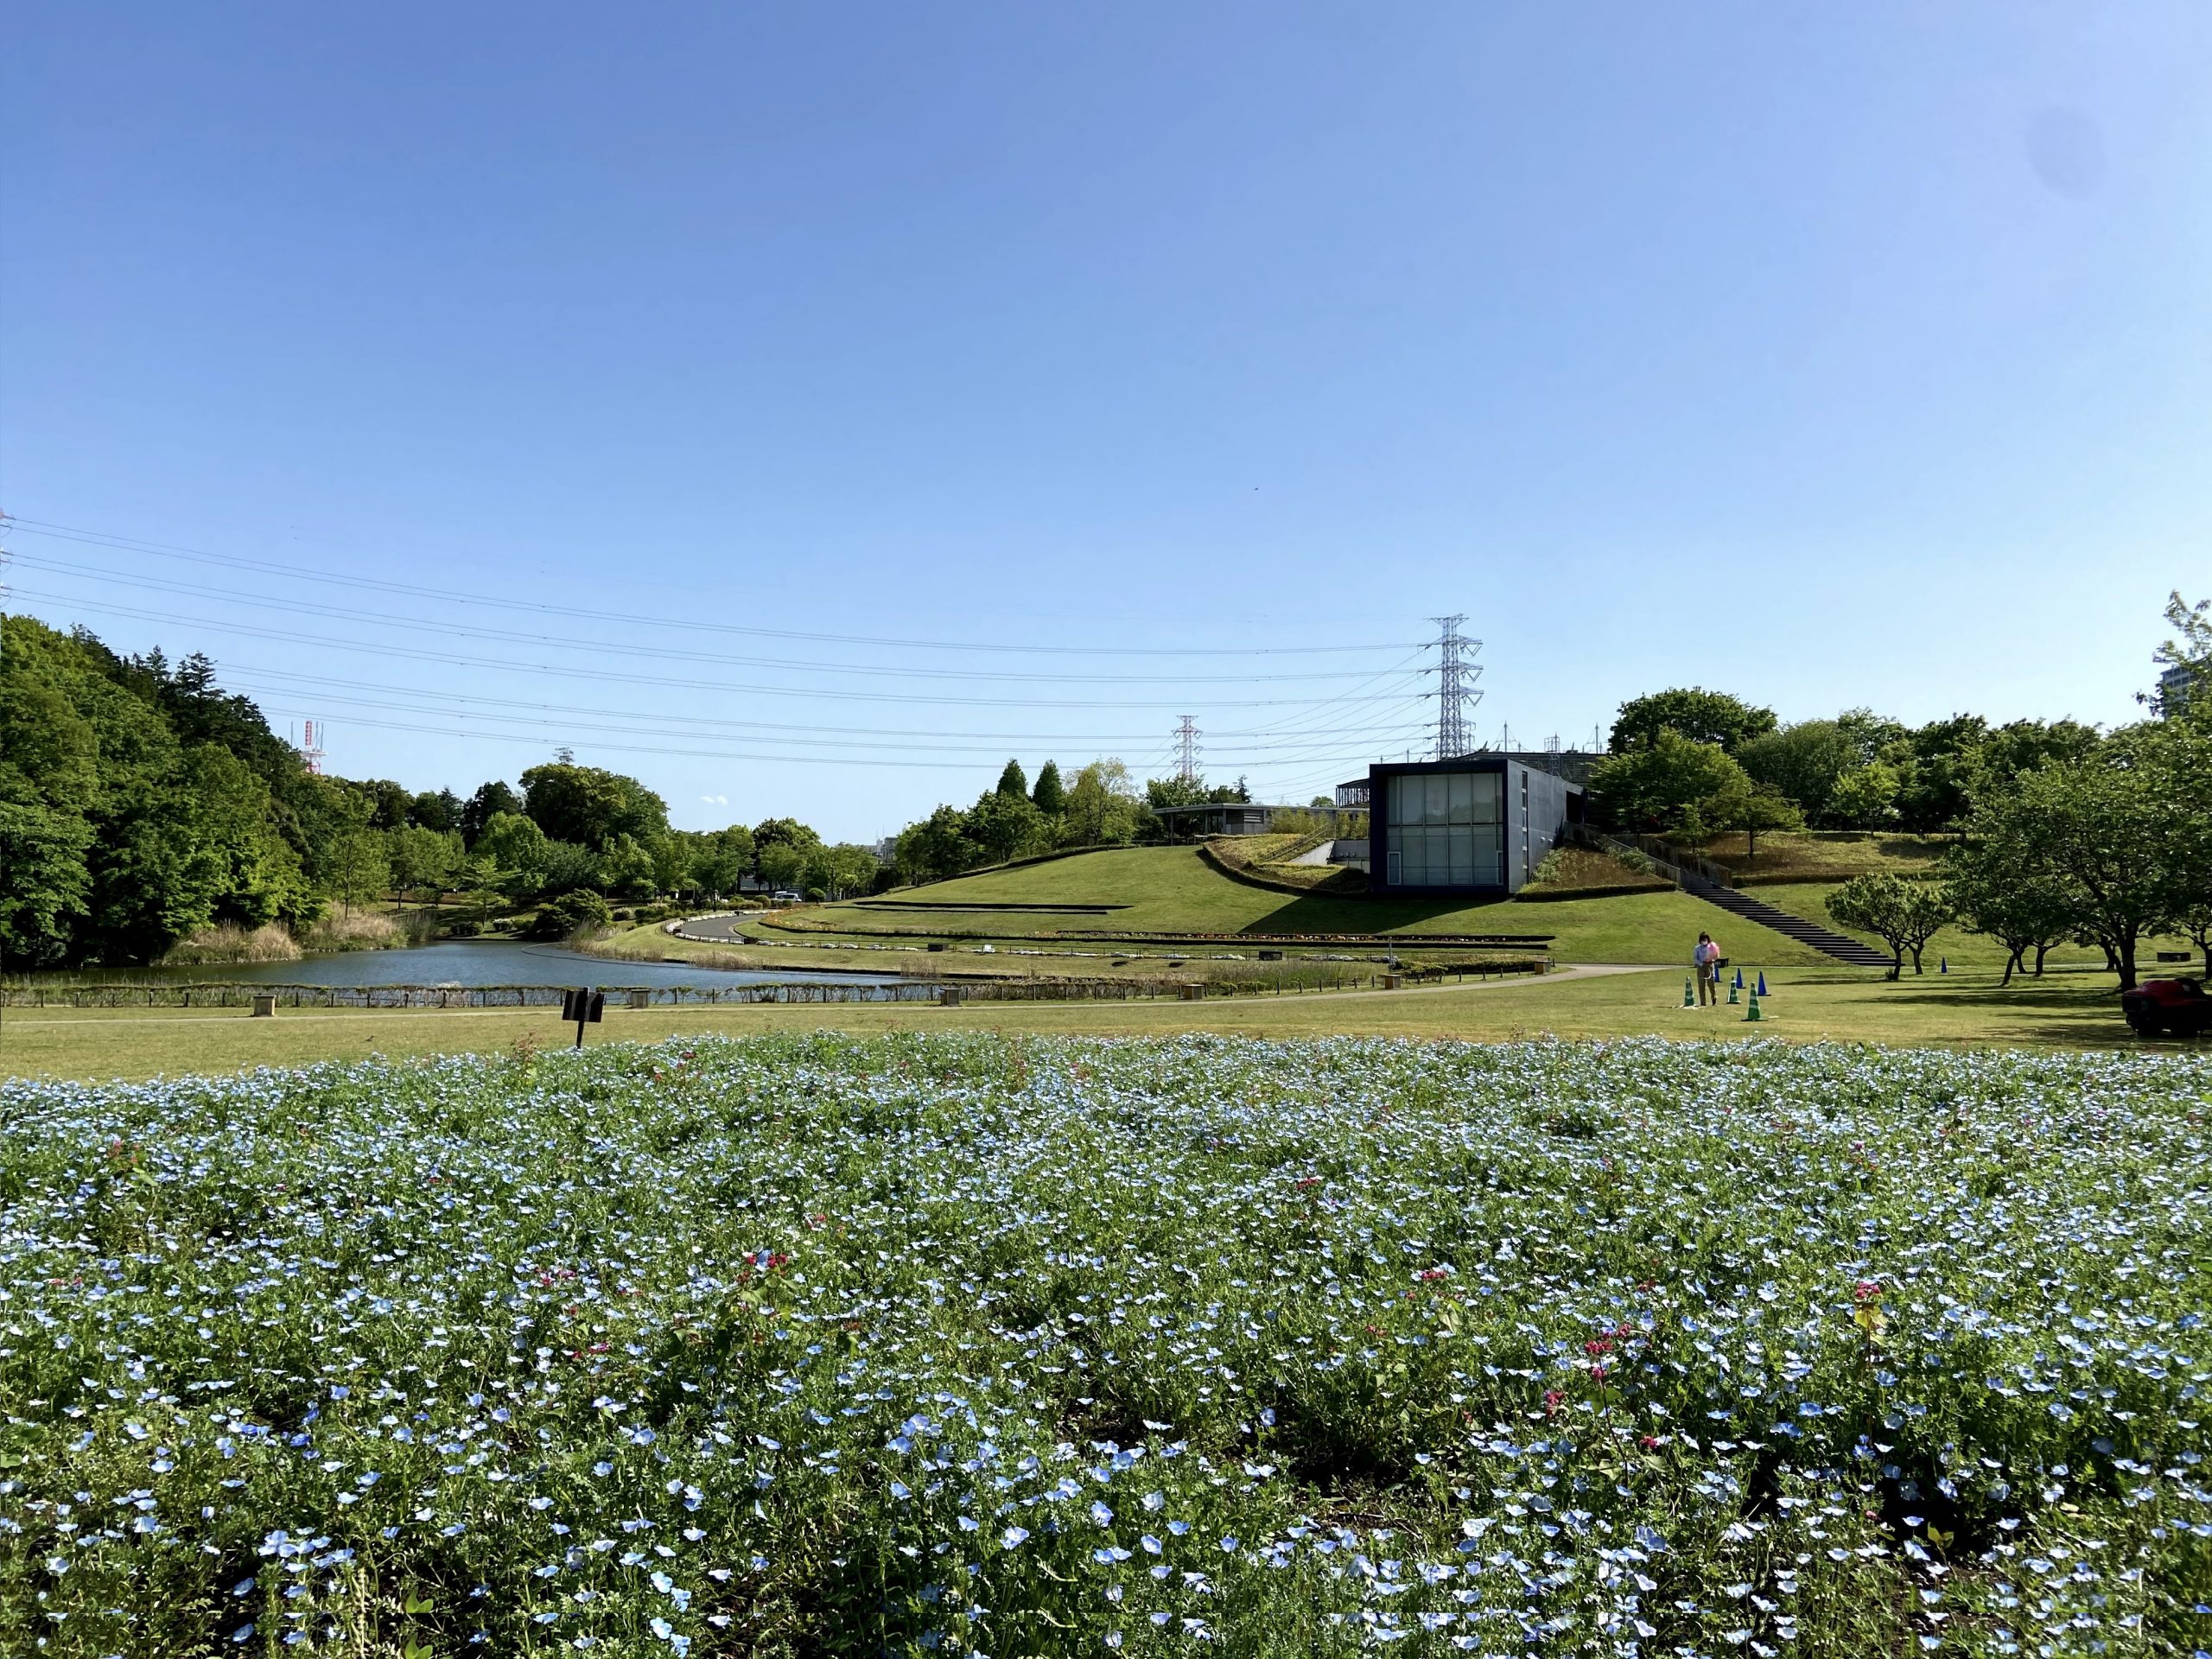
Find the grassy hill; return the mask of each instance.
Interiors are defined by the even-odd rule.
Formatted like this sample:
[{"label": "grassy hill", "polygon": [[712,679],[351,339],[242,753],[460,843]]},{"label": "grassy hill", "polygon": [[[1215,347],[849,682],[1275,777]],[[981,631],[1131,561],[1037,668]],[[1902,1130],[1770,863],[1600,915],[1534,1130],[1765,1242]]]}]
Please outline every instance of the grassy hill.
[{"label": "grassy hill", "polygon": [[1425,936],[1475,933],[1552,935],[1554,958],[1562,962],[1686,963],[1698,932],[1708,930],[1725,941],[1733,959],[1752,965],[1825,965],[1828,959],[1778,934],[1751,927],[1713,906],[1673,889],[1603,898],[1545,901],[1382,899],[1327,894],[1294,895],[1243,884],[1210,867],[1192,847],[1120,849],[988,872],[858,901],[810,908],[760,937],[863,938],[952,935],[981,939],[1051,937],[1106,929],[1139,932],[1233,933],[1260,937],[1292,933],[1382,933],[1416,948]]}]

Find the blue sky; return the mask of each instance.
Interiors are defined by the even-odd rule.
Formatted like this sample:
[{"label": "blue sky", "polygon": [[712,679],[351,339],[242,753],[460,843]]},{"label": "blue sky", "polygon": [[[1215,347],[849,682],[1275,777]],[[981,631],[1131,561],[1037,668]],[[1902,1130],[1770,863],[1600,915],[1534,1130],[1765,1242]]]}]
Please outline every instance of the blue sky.
[{"label": "blue sky", "polygon": [[[1423,738],[1415,644],[1450,610],[1484,642],[1481,735],[1582,742],[1626,696],[1689,681],[1738,691],[1799,719],[1864,703],[1900,715],[2133,717],[2169,588],[2212,592],[2212,10],[2192,4],[1033,7],[60,6],[16,10],[0,98],[0,479],[18,607],[136,648],[204,649],[278,718],[325,717],[334,770],[465,790],[569,747],[651,781],[690,827],[790,812],[856,839],[985,786],[1007,753],[1161,769],[1179,713],[1205,729],[1209,770],[1297,798]],[[1080,651],[960,651],[718,632],[730,628]],[[474,603],[480,599],[621,613],[623,622]]]}]

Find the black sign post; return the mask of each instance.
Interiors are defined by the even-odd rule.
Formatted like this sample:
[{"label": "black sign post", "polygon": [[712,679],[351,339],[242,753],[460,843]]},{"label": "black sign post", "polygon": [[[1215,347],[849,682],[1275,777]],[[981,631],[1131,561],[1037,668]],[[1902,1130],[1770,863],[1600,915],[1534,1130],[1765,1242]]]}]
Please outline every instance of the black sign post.
[{"label": "black sign post", "polygon": [[605,1002],[604,994],[594,989],[582,988],[563,990],[563,1020],[575,1021],[577,1027],[575,1046],[580,1050],[583,1046],[585,1024],[602,1022]]}]

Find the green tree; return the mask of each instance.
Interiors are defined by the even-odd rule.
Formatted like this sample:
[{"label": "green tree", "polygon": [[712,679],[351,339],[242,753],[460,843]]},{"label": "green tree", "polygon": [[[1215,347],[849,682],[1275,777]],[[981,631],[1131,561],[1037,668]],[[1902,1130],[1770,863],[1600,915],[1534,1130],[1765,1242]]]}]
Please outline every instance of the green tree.
[{"label": "green tree", "polygon": [[967,816],[967,832],[981,851],[982,863],[1001,863],[1041,843],[1044,832],[1043,817],[1023,793],[992,791],[982,796]]},{"label": "green tree", "polygon": [[479,830],[473,851],[486,858],[517,892],[535,892],[543,881],[550,859],[550,839],[533,820],[515,812],[499,812],[488,818]]},{"label": "green tree", "polygon": [[328,842],[330,890],[348,913],[379,898],[391,886],[391,873],[385,834],[370,828],[365,822],[353,822],[337,830]]},{"label": "green tree", "polygon": [[427,906],[436,906],[457,871],[464,852],[458,834],[449,832],[443,834],[416,825],[404,825],[385,832],[385,855],[395,887],[403,899],[410,892],[429,895],[422,901]]},{"label": "green tree", "polygon": [[1999,940],[2008,950],[2002,983],[2008,984],[2015,971],[2030,971],[2028,956],[2033,952],[2032,974],[2040,978],[2048,950],[2078,931],[2082,922],[2062,884],[2044,879],[2031,850],[2010,836],[2001,834],[1949,849],[1943,862],[1946,882],[1961,923],[1970,931]]},{"label": "green tree", "polygon": [[565,940],[590,936],[610,926],[613,918],[608,905],[600,894],[587,888],[578,888],[554,898],[543,906],[534,918],[530,931],[533,938]]},{"label": "green tree", "polygon": [[0,801],[0,952],[10,969],[35,969],[58,966],[67,960],[79,923],[86,913],[92,885],[86,859],[93,842],[93,827],[82,817],[34,803]]},{"label": "green tree", "polygon": [[1609,757],[1592,770],[1590,786],[1605,814],[1613,822],[1632,829],[1656,830],[1695,837],[1713,832],[1709,817],[1727,803],[1747,803],[1757,791],[1741,766],[1716,744],[1693,740],[1671,728],[1662,728],[1649,742]]},{"label": "green tree", "polygon": [[1864,760],[1851,737],[1833,719],[1802,721],[1746,741],[1737,752],[1737,758],[1751,780],[1773,789],[1798,805],[1811,822],[1825,824],[1837,779]]},{"label": "green tree", "polygon": [[1732,753],[1746,742],[1776,730],[1777,718],[1770,709],[1751,705],[1732,695],[1694,688],[1678,688],[1638,697],[1622,705],[1611,733],[1608,747],[1616,755],[1653,746],[1662,732],[1670,732],[1694,742],[1713,745]]},{"label": "green tree", "polygon": [[894,862],[902,880],[911,883],[942,879],[962,871],[980,858],[968,833],[968,815],[960,809],[945,804],[936,809],[928,818],[906,825],[894,844]]},{"label": "green tree", "polygon": [[1886,762],[1878,760],[1858,766],[1838,779],[1830,798],[1827,815],[1841,828],[1878,829],[1895,824],[1898,815],[1897,802],[1904,785],[1897,769]]},{"label": "green tree", "polygon": [[2018,868],[2031,872],[2075,918],[2082,937],[2101,944],[2124,989],[2135,985],[2139,939],[2168,924],[2186,907],[2188,875],[2202,835],[2189,809],[2195,770],[2179,764],[2171,729],[2155,724],[2117,732],[2084,760],[2049,762],[2018,778],[2012,789],[1980,798],[1969,830],[1975,840],[2017,849]]},{"label": "green tree", "polygon": [[810,855],[819,846],[818,841],[810,846],[787,840],[775,840],[760,843],[756,829],[756,863],[760,876],[773,891],[798,890]]},{"label": "green tree", "polygon": [[1031,798],[1039,813],[1048,819],[1057,819],[1064,815],[1065,808],[1065,793],[1059,770],[1055,760],[1048,760],[1041,768],[1035,781]]},{"label": "green tree", "polygon": [[838,843],[818,848],[810,855],[802,876],[807,888],[822,890],[828,897],[834,899],[867,892],[873,884],[880,864],[872,849],[853,843]]},{"label": "green tree", "polygon": [[278,919],[302,920],[309,896],[297,855],[276,828],[271,795],[265,783],[231,750],[212,742],[193,747],[185,757],[183,784],[192,801],[193,859],[208,894],[212,919],[253,929]]},{"label": "green tree", "polygon": [[653,883],[657,892],[666,894],[681,894],[694,892],[702,837],[673,833],[650,849],[653,864]]},{"label": "green tree", "polygon": [[1754,782],[1739,770],[1726,779],[1713,795],[1691,804],[1688,812],[1697,830],[1707,834],[1734,830],[1745,834],[1747,858],[1756,861],[1758,835],[1763,832],[1802,830],[1804,816],[1794,803],[1772,788]]},{"label": "green tree", "polygon": [[667,809],[662,798],[632,778],[572,763],[556,762],[528,769],[522,775],[526,811],[551,840],[574,842],[595,852],[603,851],[625,834],[645,844],[668,833]]},{"label": "green tree", "polygon": [[1135,839],[1142,810],[1125,765],[1117,759],[1105,758],[1083,767],[1068,795],[1065,816],[1071,838],[1077,844],[1122,844]]},{"label": "green tree", "polygon": [[619,898],[634,899],[651,897],[656,889],[657,867],[653,852],[635,836],[626,833],[619,835],[601,851],[598,883],[602,891]]},{"label": "green tree", "polygon": [[1001,796],[1027,799],[1029,789],[1027,777],[1018,759],[1009,759],[1002,771],[995,791]]},{"label": "green tree", "polygon": [[1892,950],[1893,962],[1889,978],[1900,978],[1904,954],[1910,952],[1916,974],[1923,973],[1922,954],[1929,939],[1955,917],[1948,892],[1941,882],[1910,880],[1890,873],[1859,876],[1838,888],[1826,901],[1829,915],[1840,924],[1873,933]]},{"label": "green tree", "polygon": [[744,876],[753,869],[754,844],[751,831],[740,824],[704,835],[694,858],[693,878],[699,889],[713,899],[740,892]]},{"label": "green tree", "polygon": [[[2191,607],[2177,590],[2171,593],[2164,612],[2166,620],[2176,632],[2154,652],[2154,660],[2164,670],[2182,669],[2188,677],[2183,683],[2194,688],[2186,701],[2194,702],[2201,709],[2206,697],[2212,696],[2212,601],[2200,601]],[[2160,713],[2170,715],[2181,712],[2163,692],[2158,700]]]},{"label": "green tree", "polygon": [[461,830],[464,804],[450,789],[442,788],[435,791],[421,791],[414,797],[409,810],[409,823],[442,834]]},{"label": "green tree", "polygon": [[520,795],[503,780],[490,780],[480,785],[461,809],[456,825],[472,850],[491,819],[497,815],[525,815],[525,804]]}]

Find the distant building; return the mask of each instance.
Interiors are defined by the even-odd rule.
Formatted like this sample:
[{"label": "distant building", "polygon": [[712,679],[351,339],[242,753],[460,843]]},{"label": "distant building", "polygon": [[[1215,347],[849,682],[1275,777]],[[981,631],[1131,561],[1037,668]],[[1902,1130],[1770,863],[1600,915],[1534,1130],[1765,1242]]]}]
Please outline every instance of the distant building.
[{"label": "distant building", "polygon": [[[1586,800],[1586,780],[1595,757],[1521,753],[1479,753],[1446,760],[1376,764],[1365,779],[1339,785],[1337,798],[1343,805],[1363,804],[1370,816],[1368,863],[1370,893],[1380,895],[1511,894],[1528,884],[1538,862],[1554,847],[1563,825],[1584,820]],[[1581,780],[1567,775],[1579,768]]]},{"label": "distant building", "polygon": [[2164,671],[2160,675],[2156,699],[2157,709],[2163,716],[2171,718],[2181,713],[2197,690],[2201,676],[2200,671],[2187,664],[2177,664]]},{"label": "distant building", "polygon": [[1340,813],[1340,807],[1230,802],[1151,808],[1152,812],[1174,839],[1195,839],[1212,836],[1238,836],[1271,833],[1280,815],[1305,815],[1306,819],[1334,820]]}]

